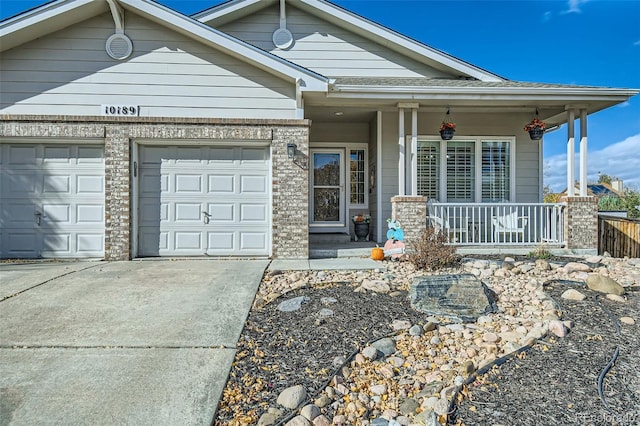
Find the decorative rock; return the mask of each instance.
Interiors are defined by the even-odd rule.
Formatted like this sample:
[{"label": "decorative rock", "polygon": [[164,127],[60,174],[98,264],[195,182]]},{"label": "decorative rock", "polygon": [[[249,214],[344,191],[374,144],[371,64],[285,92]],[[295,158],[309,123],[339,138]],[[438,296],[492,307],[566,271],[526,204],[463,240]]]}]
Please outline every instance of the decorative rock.
[{"label": "decorative rock", "polygon": [[617,302],[626,302],[626,299],[622,296],[617,295],[613,294],[607,294],[606,297],[608,299]]},{"label": "decorative rock", "polygon": [[286,300],[282,302],[278,305],[278,309],[283,312],[291,312],[296,311],[300,309],[303,303],[309,301],[309,298],[305,296],[300,296],[295,298]]},{"label": "decorative rock", "polygon": [[628,325],[633,325],[635,324],[635,320],[631,317],[622,317],[620,318],[620,322],[621,322]]},{"label": "decorative rock", "polygon": [[568,300],[580,301],[585,300],[586,296],[580,292],[574,289],[569,289],[562,293],[561,298]]},{"label": "decorative rock", "polygon": [[418,424],[422,424],[426,426],[441,426],[434,411],[432,410],[426,410],[415,416],[415,420]]},{"label": "decorative rock", "polygon": [[393,320],[391,327],[394,331],[398,331],[405,330],[409,329],[411,327],[411,323],[409,321],[403,320]]},{"label": "decorative rock", "polygon": [[390,292],[390,287],[387,282],[379,280],[375,280],[373,281],[368,279],[364,279],[361,284],[359,288],[360,289],[368,290],[373,292],[385,294]]},{"label": "decorative rock", "polygon": [[329,426],[332,424],[331,423],[324,415],[320,415],[313,420],[312,423],[315,426]]},{"label": "decorative rock", "polygon": [[361,352],[365,359],[374,360],[378,357],[377,356],[378,351],[375,347],[371,346],[366,346]]},{"label": "decorative rock", "polygon": [[420,407],[420,405],[415,399],[411,398],[408,398],[402,402],[399,407],[399,412],[403,415],[407,416],[408,415],[414,415],[416,414],[416,410]]},{"label": "decorative rock", "polygon": [[389,425],[389,421],[386,419],[379,417],[380,418],[373,419],[371,423],[370,422],[370,426],[387,426]]},{"label": "decorative rock", "polygon": [[392,355],[396,350],[395,341],[391,338],[383,338],[372,343],[371,345],[376,349],[381,352],[386,356]]},{"label": "decorative rock", "polygon": [[590,274],[587,279],[587,286],[591,289],[602,293],[613,294],[617,295],[622,296],[625,292],[624,288],[614,280],[612,278],[598,274]]},{"label": "decorative rock", "polygon": [[369,389],[372,394],[377,395],[382,395],[386,393],[387,392],[387,388],[386,385],[381,385],[375,385],[370,387]]},{"label": "decorative rock", "polygon": [[338,300],[332,297],[325,297],[321,298],[321,303],[326,305],[333,304],[338,302]]},{"label": "decorative rock", "polygon": [[557,320],[553,320],[549,322],[549,329],[552,333],[558,337],[564,337],[568,334],[568,330],[566,326],[562,321]]},{"label": "decorative rock", "polygon": [[277,399],[278,404],[290,409],[294,409],[298,407],[307,397],[307,393],[305,389],[302,385],[296,385],[283,390],[280,394]]},{"label": "decorative rock", "polygon": [[551,266],[550,266],[549,262],[544,259],[537,259],[535,263],[535,269],[539,270],[540,271],[546,271],[551,270]]},{"label": "decorative rock", "polygon": [[327,318],[332,316],[334,315],[334,311],[330,309],[324,308],[318,312],[318,315],[323,318]]},{"label": "decorative rock", "polygon": [[437,401],[437,402],[434,407],[434,412],[439,415],[443,416],[447,414],[448,412],[449,404],[447,400],[442,398]]},{"label": "decorative rock", "polygon": [[333,419],[333,424],[340,425],[346,423],[346,417],[343,415],[336,415]]},{"label": "decorative rock", "polygon": [[285,426],[309,426],[311,425],[310,421],[301,415],[298,415],[285,424],[287,425]]},{"label": "decorative rock", "polygon": [[321,414],[320,410],[316,405],[312,404],[308,404],[301,409],[300,414],[302,416],[308,420],[311,421],[313,420]]},{"label": "decorative rock", "polygon": [[409,330],[409,335],[414,336],[421,336],[423,333],[423,328],[419,325],[413,325]]},{"label": "decorative rock", "polygon": [[320,408],[324,408],[325,407],[331,403],[331,398],[330,398],[326,395],[322,395],[314,401],[314,405]]},{"label": "decorative rock", "polygon": [[258,426],[270,426],[275,424],[277,420],[277,416],[275,414],[271,413],[264,413],[259,419],[257,423]]},{"label": "decorative rock", "polygon": [[485,284],[473,275],[469,274],[451,274],[449,275],[437,275],[418,278],[414,279],[409,291],[411,306],[421,312],[434,315],[438,315],[469,322],[473,322],[480,316],[496,310],[495,299]]},{"label": "decorative rock", "polygon": [[591,268],[587,265],[583,263],[577,262],[568,262],[564,267],[567,273],[580,272],[590,272]]},{"label": "decorative rock", "polygon": [[500,338],[497,334],[490,332],[488,332],[483,335],[483,341],[490,343],[495,343],[499,341],[501,339]]}]

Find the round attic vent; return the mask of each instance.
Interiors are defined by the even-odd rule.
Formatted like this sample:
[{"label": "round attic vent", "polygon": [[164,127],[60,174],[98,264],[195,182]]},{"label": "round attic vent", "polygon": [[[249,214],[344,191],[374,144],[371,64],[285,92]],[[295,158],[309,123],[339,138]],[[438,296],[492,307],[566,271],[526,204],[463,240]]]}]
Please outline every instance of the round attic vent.
[{"label": "round attic vent", "polygon": [[275,30],[272,37],[272,40],[275,46],[280,49],[286,49],[292,46],[294,40],[292,33],[288,29],[284,28],[280,28]]},{"label": "round attic vent", "polygon": [[125,35],[126,34],[117,33],[112,35],[107,39],[106,44],[106,51],[108,55],[114,59],[119,60],[123,60],[127,58],[131,55],[133,50],[133,46],[130,38]]}]

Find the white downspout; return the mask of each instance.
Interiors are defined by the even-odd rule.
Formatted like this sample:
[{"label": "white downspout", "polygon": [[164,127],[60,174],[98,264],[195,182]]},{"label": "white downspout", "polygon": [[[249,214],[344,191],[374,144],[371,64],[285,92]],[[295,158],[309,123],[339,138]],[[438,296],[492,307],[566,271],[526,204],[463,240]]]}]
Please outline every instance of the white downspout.
[{"label": "white downspout", "polygon": [[412,112],[412,124],[411,147],[411,177],[412,181],[411,188],[411,196],[417,196],[417,127],[418,109],[413,107]]},{"label": "white downspout", "polygon": [[115,32],[119,34],[124,34],[124,13],[121,7],[117,4],[117,0],[106,0],[110,8],[116,29],[115,28]]},{"label": "white downspout", "polygon": [[405,124],[404,108],[399,108],[399,122],[398,145],[399,150],[398,167],[398,195],[402,196],[406,195],[405,174],[406,173],[405,168]]}]

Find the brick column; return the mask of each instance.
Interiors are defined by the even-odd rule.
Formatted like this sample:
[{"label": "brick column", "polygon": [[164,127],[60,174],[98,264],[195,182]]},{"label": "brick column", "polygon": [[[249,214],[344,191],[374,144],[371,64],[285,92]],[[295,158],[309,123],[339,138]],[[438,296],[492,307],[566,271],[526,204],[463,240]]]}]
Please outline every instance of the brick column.
[{"label": "brick column", "polygon": [[130,164],[130,142],[127,132],[124,127],[116,126],[106,126],[105,133],[105,254],[105,260],[131,260],[131,187]]},{"label": "brick column", "polygon": [[598,205],[596,197],[586,196],[588,197],[564,197],[560,200],[567,203],[567,207],[565,211],[564,222],[565,237],[568,249],[586,253],[597,253],[598,241]]},{"label": "brick column", "polygon": [[[309,173],[308,169],[309,137],[309,127],[283,127],[273,129],[272,152],[273,188],[273,257],[297,259],[307,259],[309,254]],[[294,143],[298,146],[295,158],[287,158],[287,143]]]},{"label": "brick column", "polygon": [[404,232],[405,236],[405,243],[415,242],[426,227],[427,209],[427,198],[423,196],[395,196],[391,198],[392,208],[392,219],[399,221]]}]

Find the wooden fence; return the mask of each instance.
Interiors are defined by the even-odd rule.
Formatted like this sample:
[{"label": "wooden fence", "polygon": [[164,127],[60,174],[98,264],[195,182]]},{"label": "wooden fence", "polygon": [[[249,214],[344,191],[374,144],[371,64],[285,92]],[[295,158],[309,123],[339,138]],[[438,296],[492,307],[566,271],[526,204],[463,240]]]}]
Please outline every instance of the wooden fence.
[{"label": "wooden fence", "polygon": [[607,251],[612,257],[621,258],[627,256],[631,258],[640,258],[640,220],[603,215],[598,218],[598,230],[599,234],[598,245],[598,252],[602,254]]}]

